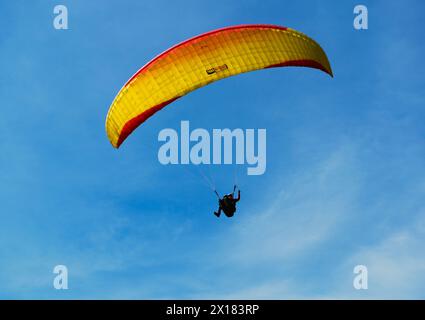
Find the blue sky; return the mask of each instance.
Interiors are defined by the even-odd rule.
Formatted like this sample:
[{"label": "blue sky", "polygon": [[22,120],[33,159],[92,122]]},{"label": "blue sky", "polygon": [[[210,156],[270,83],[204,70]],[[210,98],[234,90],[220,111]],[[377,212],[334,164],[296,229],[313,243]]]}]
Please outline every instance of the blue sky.
[{"label": "blue sky", "polygon": [[[355,1],[82,1],[4,1],[0,1],[0,95],[1,99],[0,146],[0,298],[106,299],[221,298],[321,299],[332,298],[425,298],[425,152],[424,41],[423,1],[363,1],[369,10],[369,31],[355,31],[353,25]],[[115,95],[128,78],[147,61],[170,46],[198,34],[221,27],[244,23],[263,23],[283,25],[302,31],[319,42],[327,53],[335,73],[333,79],[316,70],[295,68],[269,69],[222,80],[183,97],[140,127],[117,152],[109,144],[104,129],[105,115]],[[216,199],[193,168],[160,165],[156,156],[158,131],[166,127],[178,129],[181,120],[190,120],[192,128],[267,128],[267,172],[261,176],[245,176],[245,168],[236,168],[243,196],[234,219],[215,219]],[[211,175],[222,193],[232,188],[234,167],[201,168]],[[64,263],[69,268],[69,291],[53,290],[53,266]],[[69,8],[69,30],[58,31],[52,27],[54,5],[63,4]],[[357,291],[352,287],[354,265],[365,264],[369,271],[369,290]]]}]

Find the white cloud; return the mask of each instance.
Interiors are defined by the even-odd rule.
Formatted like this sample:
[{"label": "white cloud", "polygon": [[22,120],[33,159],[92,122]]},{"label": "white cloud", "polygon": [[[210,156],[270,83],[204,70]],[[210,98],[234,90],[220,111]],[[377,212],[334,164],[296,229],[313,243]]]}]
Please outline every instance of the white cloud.
[{"label": "white cloud", "polygon": [[[355,162],[357,150],[352,144],[339,149],[307,173],[295,175],[290,182],[280,182],[272,188],[284,187],[263,212],[253,211],[238,217],[240,221],[226,235],[213,256],[214,266],[207,271],[214,276],[216,281],[197,288],[201,297],[231,299],[294,299],[393,298],[417,298],[424,294],[425,282],[425,256],[423,248],[425,241],[425,211],[410,212],[409,202],[398,203],[396,199],[387,199],[387,204],[383,206],[381,197],[367,199],[372,202],[360,204],[358,196],[362,191],[361,167]],[[359,264],[367,265],[369,273],[369,291],[358,291],[353,288],[353,267]],[[390,209],[399,214],[412,217],[412,223],[397,225],[388,217],[376,214],[375,201],[382,210]],[[409,195],[414,203],[423,193],[423,182],[416,187],[412,185]],[[328,252],[329,264],[325,258],[319,261],[309,256]],[[367,229],[357,229],[352,223],[359,220],[359,227],[367,223]],[[315,276],[316,268],[320,269],[320,275]],[[339,241],[347,241],[339,246]],[[335,252],[329,252],[333,248],[337,248]]]},{"label": "white cloud", "polygon": [[[339,276],[336,280],[336,286],[331,294],[334,296],[343,296],[349,298],[399,299],[411,299],[424,298],[425,280],[425,252],[423,248],[425,241],[425,210],[412,223],[412,224],[393,233],[373,246],[361,248],[344,261],[339,268]],[[359,264],[364,264],[368,269],[368,281],[369,289],[356,292],[350,284],[353,275],[349,272],[354,266]]]}]

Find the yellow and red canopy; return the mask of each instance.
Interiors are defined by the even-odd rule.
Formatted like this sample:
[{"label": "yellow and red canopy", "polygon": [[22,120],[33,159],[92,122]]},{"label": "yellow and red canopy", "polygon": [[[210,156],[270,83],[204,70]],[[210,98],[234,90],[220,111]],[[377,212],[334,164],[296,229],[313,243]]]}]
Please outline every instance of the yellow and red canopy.
[{"label": "yellow and red canopy", "polygon": [[172,47],[153,59],[138,71],[124,86],[115,98],[109,110],[106,120],[106,129],[109,140],[114,147],[118,148],[123,142],[138,126],[155,113],[178,98],[196,89],[218,80],[245,72],[273,67],[298,66],[315,68],[323,71],[332,76],[332,71],[326,55],[318,43],[305,35],[292,29],[273,25],[239,25],[216,30],[197,36]]}]

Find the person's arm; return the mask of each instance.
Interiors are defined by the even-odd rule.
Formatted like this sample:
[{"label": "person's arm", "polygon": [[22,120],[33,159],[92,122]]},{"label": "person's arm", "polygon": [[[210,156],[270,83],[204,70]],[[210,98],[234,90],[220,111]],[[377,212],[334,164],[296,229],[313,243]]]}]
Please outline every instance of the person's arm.
[{"label": "person's arm", "polygon": [[235,202],[238,202],[240,199],[240,190],[238,190],[238,196],[235,200]]}]

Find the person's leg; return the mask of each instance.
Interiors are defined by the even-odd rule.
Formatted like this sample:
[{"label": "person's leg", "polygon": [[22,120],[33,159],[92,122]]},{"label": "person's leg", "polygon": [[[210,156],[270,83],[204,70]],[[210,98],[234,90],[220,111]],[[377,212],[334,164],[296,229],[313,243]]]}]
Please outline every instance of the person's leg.
[{"label": "person's leg", "polygon": [[214,212],[214,214],[218,217],[220,217],[222,209],[220,206],[218,212]]}]

